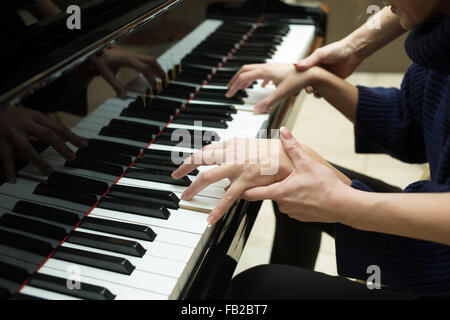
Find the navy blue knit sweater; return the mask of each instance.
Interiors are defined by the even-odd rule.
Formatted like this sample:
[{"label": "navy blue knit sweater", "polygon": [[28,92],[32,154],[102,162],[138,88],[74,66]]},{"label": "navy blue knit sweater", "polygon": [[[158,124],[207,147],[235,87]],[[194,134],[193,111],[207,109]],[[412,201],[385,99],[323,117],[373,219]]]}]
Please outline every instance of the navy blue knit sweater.
[{"label": "navy blue knit sweater", "polygon": [[[359,98],[355,128],[355,137],[356,151],[360,153],[385,153],[405,162],[430,164],[431,181],[418,181],[408,186],[404,191],[409,193],[438,192],[450,192],[450,88],[449,84],[450,66],[450,16],[437,16],[411,31],[405,43],[405,48],[413,63],[405,75],[401,88],[370,88],[359,86]],[[340,275],[353,278],[368,279],[367,266],[378,265],[381,270],[381,281],[384,285],[422,295],[447,295],[450,291],[450,246],[380,233],[361,231],[338,223],[336,227],[336,250],[338,270]],[[369,187],[354,179],[352,186],[362,191],[371,191]],[[450,219],[450,207],[448,213]]]}]

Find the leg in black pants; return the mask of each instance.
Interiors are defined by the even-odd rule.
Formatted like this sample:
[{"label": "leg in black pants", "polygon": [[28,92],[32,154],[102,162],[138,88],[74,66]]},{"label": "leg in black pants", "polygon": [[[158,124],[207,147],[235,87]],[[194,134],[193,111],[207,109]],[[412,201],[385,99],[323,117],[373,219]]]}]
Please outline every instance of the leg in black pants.
[{"label": "leg in black pants", "polygon": [[[273,203],[276,216],[276,230],[270,265],[257,266],[238,275],[233,279],[226,297],[230,299],[414,299],[413,295],[384,288],[380,290],[369,290],[365,285],[340,277],[336,277],[312,271],[314,267],[320,245],[321,232],[324,231],[334,237],[334,224],[318,223],[303,223],[290,218],[286,215],[279,212],[277,205]],[[363,182],[377,192],[401,192],[399,188],[388,185],[383,182],[340,167],[334,166],[352,180],[356,179]]]}]

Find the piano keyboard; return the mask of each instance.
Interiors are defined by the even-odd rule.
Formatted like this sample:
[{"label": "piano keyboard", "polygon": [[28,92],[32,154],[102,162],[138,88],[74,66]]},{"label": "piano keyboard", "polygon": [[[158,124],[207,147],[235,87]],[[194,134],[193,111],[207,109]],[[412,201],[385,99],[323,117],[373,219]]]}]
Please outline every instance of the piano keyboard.
[{"label": "piano keyboard", "polygon": [[[228,23],[217,20],[207,20],[157,60],[172,79],[161,92],[150,92],[142,75],[128,86],[128,99],[109,99],[73,129],[75,133],[89,139],[89,147],[80,151],[70,145],[77,155],[76,160],[68,164],[51,146],[41,154],[56,169],[49,177],[43,176],[34,165],[30,164],[22,170],[16,185],[6,184],[0,186],[0,275],[0,294],[13,299],[178,299],[215,226],[207,226],[206,215],[216,205],[223,194],[228,181],[220,181],[208,187],[191,201],[180,200],[181,193],[205,168],[200,168],[184,179],[174,180],[170,175],[176,166],[171,157],[173,151],[189,155],[205,145],[235,137],[257,137],[259,129],[266,128],[269,115],[252,115],[253,105],[273,90],[273,85],[262,89],[260,81],[230,99],[225,98],[226,83],[243,64],[267,62],[294,62],[306,55],[312,44],[315,34],[314,25],[295,25]],[[172,133],[179,128],[203,138],[199,143],[172,141]]]}]

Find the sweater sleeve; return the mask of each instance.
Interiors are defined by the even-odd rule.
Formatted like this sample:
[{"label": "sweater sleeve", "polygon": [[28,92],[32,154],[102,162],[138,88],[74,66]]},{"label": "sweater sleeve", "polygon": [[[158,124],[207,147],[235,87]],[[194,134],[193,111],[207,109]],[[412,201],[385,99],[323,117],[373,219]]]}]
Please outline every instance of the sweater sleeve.
[{"label": "sweater sleeve", "polygon": [[[403,193],[445,193],[450,192],[450,179],[445,183],[437,183],[432,181],[424,180],[415,182],[409,185],[404,189]],[[362,182],[358,180],[352,180],[351,188],[361,190],[359,191],[374,192],[371,188]]]},{"label": "sweater sleeve", "polygon": [[369,88],[358,85],[359,97],[355,125],[355,148],[357,153],[383,153],[388,154],[402,161],[412,163],[423,163],[427,161],[425,151],[422,121],[422,103],[424,92],[424,80],[426,71],[422,68],[413,64],[405,75],[401,89],[393,88]]}]

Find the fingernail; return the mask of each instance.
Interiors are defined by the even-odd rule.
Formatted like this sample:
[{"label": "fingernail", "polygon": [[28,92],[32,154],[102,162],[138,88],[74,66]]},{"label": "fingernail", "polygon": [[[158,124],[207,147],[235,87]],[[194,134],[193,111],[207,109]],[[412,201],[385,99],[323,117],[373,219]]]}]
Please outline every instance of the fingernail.
[{"label": "fingernail", "polygon": [[189,200],[190,198],[190,196],[189,192],[185,192],[187,191],[183,192],[181,196],[182,200]]},{"label": "fingernail", "polygon": [[215,215],[211,214],[207,217],[207,222],[210,224],[214,224],[215,222]]},{"label": "fingernail", "polygon": [[287,139],[291,139],[293,138],[292,134],[288,129],[284,127],[285,128],[283,128],[281,133],[284,138]]}]

